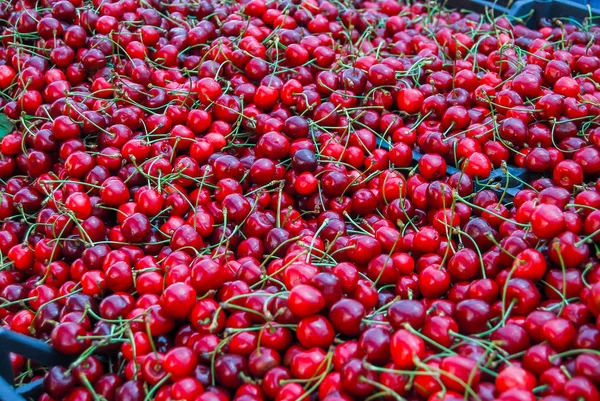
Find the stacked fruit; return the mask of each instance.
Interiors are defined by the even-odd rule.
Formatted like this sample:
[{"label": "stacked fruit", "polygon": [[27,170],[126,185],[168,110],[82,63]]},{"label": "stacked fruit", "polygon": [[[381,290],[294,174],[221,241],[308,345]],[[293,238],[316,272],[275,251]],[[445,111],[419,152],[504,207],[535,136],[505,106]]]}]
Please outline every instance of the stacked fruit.
[{"label": "stacked fruit", "polygon": [[[358,1],[301,0],[297,1],[21,0],[1,3],[0,90],[0,220],[0,317],[3,327],[47,342],[76,360],[70,367],[43,367],[12,354],[12,364],[19,383],[44,377],[43,401],[295,400],[560,401],[599,401],[600,376],[600,47],[598,26],[557,21],[533,30],[506,18],[446,11],[436,4],[402,4],[394,0]],[[505,177],[500,183],[487,180],[493,174]]]}]

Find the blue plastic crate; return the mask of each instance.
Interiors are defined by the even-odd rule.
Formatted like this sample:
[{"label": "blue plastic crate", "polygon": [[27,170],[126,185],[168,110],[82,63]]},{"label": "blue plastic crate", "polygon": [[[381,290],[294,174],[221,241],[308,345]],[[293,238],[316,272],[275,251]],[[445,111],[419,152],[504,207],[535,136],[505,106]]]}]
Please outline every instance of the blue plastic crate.
[{"label": "blue plastic crate", "polygon": [[591,18],[600,23],[600,0],[582,0],[578,1],[570,0],[518,0],[513,2],[502,0],[495,1],[487,0],[449,0],[444,4],[450,8],[454,8],[460,10],[468,10],[480,13],[491,11],[494,16],[506,15],[515,19],[522,19],[529,27],[534,28],[538,26],[540,20],[545,19],[560,19],[562,20],[571,19],[575,21],[582,22]]},{"label": "blue plastic crate", "polygon": [[43,391],[43,380],[40,379],[14,389],[13,384],[14,380],[11,361],[10,360],[10,353],[15,353],[35,361],[47,367],[56,366],[67,366],[72,362],[72,358],[59,353],[48,344],[40,340],[30,337],[2,328],[0,328],[0,401],[25,401],[26,399],[39,397]]}]

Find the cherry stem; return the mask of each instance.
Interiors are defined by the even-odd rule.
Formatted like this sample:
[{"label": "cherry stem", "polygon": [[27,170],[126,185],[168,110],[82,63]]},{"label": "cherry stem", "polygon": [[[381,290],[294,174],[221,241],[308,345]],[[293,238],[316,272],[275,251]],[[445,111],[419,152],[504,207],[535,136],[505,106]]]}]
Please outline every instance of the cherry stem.
[{"label": "cherry stem", "polygon": [[154,393],[160,389],[162,385],[168,382],[171,378],[171,373],[167,373],[161,380],[154,385],[148,393],[144,400],[145,401],[149,401],[154,399]]},{"label": "cherry stem", "polygon": [[[516,299],[512,299],[510,304],[506,310],[503,310],[503,315],[501,320],[497,325],[486,331],[481,333],[476,334],[477,337],[485,337],[497,330],[498,328],[503,327],[506,321],[514,306],[518,301]],[[503,308],[504,309],[505,304],[504,299],[502,304]]]},{"label": "cherry stem", "polygon": [[440,349],[446,352],[451,355],[457,354],[456,353],[456,352],[440,344],[427,336],[416,330],[409,325],[411,324],[405,323],[403,326],[404,329],[421,338],[422,339],[435,347]]},{"label": "cherry stem", "polygon": [[[359,381],[369,384],[376,388],[382,390],[379,394],[386,395],[390,395],[399,401],[406,401],[406,399],[398,394],[397,392],[390,388],[376,381],[370,379],[364,376],[359,377]],[[378,394],[373,394],[368,398],[364,401],[375,399],[378,399]]]},{"label": "cherry stem", "polygon": [[556,354],[549,356],[549,360],[552,362],[554,360],[558,358],[573,356],[578,355],[584,353],[590,353],[595,355],[600,356],[600,350],[590,349],[571,349],[573,350],[568,350],[561,353]]},{"label": "cherry stem", "polygon": [[579,241],[574,244],[576,248],[591,240],[596,236],[600,234],[600,228],[589,235],[583,238]]},{"label": "cherry stem", "polygon": [[331,220],[327,217],[319,227],[313,236],[313,237],[310,244],[308,253],[307,254],[305,260],[306,263],[309,263],[312,251],[314,248],[315,243],[317,238],[320,233],[326,226],[329,222]]}]

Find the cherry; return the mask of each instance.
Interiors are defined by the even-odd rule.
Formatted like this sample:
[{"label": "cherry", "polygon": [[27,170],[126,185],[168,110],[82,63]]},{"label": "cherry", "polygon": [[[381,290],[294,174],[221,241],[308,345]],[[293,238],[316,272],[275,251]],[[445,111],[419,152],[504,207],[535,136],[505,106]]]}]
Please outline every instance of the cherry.
[{"label": "cherry", "polygon": [[198,379],[194,378],[186,378],[176,381],[171,387],[170,392],[172,397],[179,399],[193,399],[193,398],[201,395],[204,391],[203,385]]},{"label": "cherry", "polygon": [[186,347],[175,347],[165,354],[164,360],[162,363],[164,370],[175,380],[190,376],[194,371],[198,362],[196,355],[192,350]]},{"label": "cherry", "polygon": [[402,328],[403,324],[408,323],[413,329],[419,329],[424,325],[426,312],[425,308],[421,302],[414,300],[400,300],[393,303],[388,309],[388,319],[394,328],[398,329]]},{"label": "cherry", "polygon": [[419,161],[419,170],[422,175],[426,178],[430,180],[436,179],[443,176],[446,172],[446,163],[442,157],[438,155],[434,154],[427,154],[423,155]]},{"label": "cherry", "polygon": [[324,299],[324,306],[327,308],[332,308],[330,307],[343,297],[343,286],[341,281],[335,274],[331,273],[319,273],[311,279],[310,284],[314,287],[318,289],[322,295]]},{"label": "cherry", "polygon": [[47,393],[54,398],[59,398],[64,397],[71,392],[76,385],[76,380],[75,375],[69,372],[64,367],[56,366],[49,370],[48,374],[44,377],[44,386]]},{"label": "cherry", "polygon": [[435,266],[429,266],[423,270],[419,276],[419,288],[421,293],[427,298],[432,299],[440,297],[447,292],[450,286],[450,277],[446,271],[442,268],[439,268]]},{"label": "cherry", "polygon": [[377,364],[384,364],[389,360],[390,340],[390,335],[388,331],[381,328],[375,327],[366,330],[361,336],[359,342],[359,346],[367,361]]},{"label": "cherry", "polygon": [[377,380],[376,374],[373,372],[364,368],[361,361],[357,359],[352,359],[345,364],[340,373],[341,377],[341,385],[343,390],[345,390],[351,394],[364,397],[373,392],[374,386],[366,380],[375,381]]},{"label": "cherry", "polygon": [[400,329],[393,334],[390,344],[390,349],[394,364],[403,369],[413,368],[415,365],[415,360],[422,360],[425,354],[425,345],[422,339],[408,331],[403,329]]},{"label": "cherry", "polygon": [[467,386],[477,386],[479,383],[481,374],[475,361],[471,359],[459,356],[449,356],[441,360],[440,369],[448,373],[448,375],[441,375],[441,379],[445,386],[451,390],[463,392]]},{"label": "cherry", "polygon": [[297,399],[302,396],[305,392],[304,388],[300,384],[296,383],[285,383],[278,392],[275,399],[279,401],[291,401]]},{"label": "cherry", "polygon": [[531,391],[536,386],[537,382],[536,378],[529,372],[516,366],[510,366],[503,369],[496,378],[495,383],[499,392],[503,392],[513,388],[527,390]]},{"label": "cherry", "polygon": [[580,238],[575,234],[569,231],[566,231],[556,237],[551,243],[549,247],[549,255],[551,260],[558,265],[563,265],[569,268],[573,268],[577,267],[585,261],[590,253],[587,244],[580,242]]},{"label": "cherry", "polygon": [[323,350],[319,348],[312,348],[305,351],[300,351],[291,358],[290,369],[291,373],[296,377],[303,379],[307,379],[315,377],[322,373],[324,369],[323,363],[325,358],[325,354]]},{"label": "cherry", "polygon": [[351,238],[348,242],[348,249],[346,252],[349,258],[356,263],[361,264],[367,263],[370,260],[376,255],[381,253],[381,244],[374,238],[364,235],[358,235]]},{"label": "cherry", "polygon": [[95,384],[98,380],[103,374],[104,370],[101,363],[97,358],[93,357],[88,357],[79,365],[74,369],[74,373],[80,384],[85,385],[86,382],[93,384]]},{"label": "cherry", "polygon": [[249,369],[250,373],[256,377],[262,377],[270,370],[280,365],[281,358],[277,352],[269,348],[260,347],[253,352],[249,357]]},{"label": "cherry", "polygon": [[530,339],[526,330],[516,324],[508,324],[505,326],[499,328],[492,333],[491,338],[496,344],[510,354],[514,354],[525,351],[530,347]]},{"label": "cherry", "polygon": [[460,280],[466,280],[474,278],[479,272],[481,268],[479,265],[479,259],[476,252],[468,248],[464,248],[455,253],[448,262],[448,273],[453,279]]},{"label": "cherry", "polygon": [[598,391],[594,385],[588,378],[576,376],[570,379],[565,385],[563,390],[563,394],[569,399],[582,399],[588,401],[598,397],[599,394]]},{"label": "cherry", "polygon": [[89,338],[86,338],[87,334],[81,325],[73,322],[65,322],[56,326],[52,332],[52,343],[55,348],[61,352],[67,354],[77,354],[85,350],[89,342]]},{"label": "cherry", "polygon": [[301,320],[298,325],[297,333],[298,341],[306,348],[318,347],[322,348],[326,348],[333,343],[335,333],[332,325],[330,321],[319,315],[308,317]]},{"label": "cherry", "polygon": [[267,372],[264,376],[262,381],[261,387],[264,393],[268,397],[275,398],[282,386],[281,382],[286,380],[291,377],[288,369],[281,367],[275,367]]},{"label": "cherry", "polygon": [[116,394],[117,389],[121,386],[122,382],[121,378],[115,374],[104,374],[97,380],[94,386],[94,389],[97,394],[102,396],[109,400],[114,399]]},{"label": "cherry", "polygon": [[550,347],[544,344],[537,344],[527,350],[523,358],[523,366],[529,371],[538,375],[555,366],[559,365],[560,359],[556,358],[556,352]]},{"label": "cherry", "polygon": [[465,225],[463,229],[468,236],[464,241],[466,247],[472,249],[478,249],[483,252],[489,250],[493,244],[493,242],[490,238],[490,233],[492,238],[495,236],[495,233],[487,221],[481,218],[474,218]]},{"label": "cherry", "polygon": [[491,313],[489,305],[485,301],[473,299],[471,300],[463,300],[456,305],[455,319],[461,331],[471,334],[485,331],[487,327],[487,323],[491,317]]},{"label": "cherry", "polygon": [[535,208],[531,216],[531,225],[533,233],[540,238],[551,238],[556,236],[564,230],[565,224],[563,212],[556,206],[551,204],[541,204]]},{"label": "cherry", "polygon": [[299,285],[294,287],[290,293],[288,300],[288,306],[293,314],[300,317],[305,317],[313,315],[319,312],[325,306],[325,300],[322,294],[316,289],[308,285]]},{"label": "cherry", "polygon": [[127,294],[120,294],[116,293],[109,296],[102,300],[99,307],[101,316],[107,319],[116,319],[119,317],[124,317],[133,309],[134,305],[134,301],[132,297]]},{"label": "cherry", "polygon": [[563,318],[556,318],[558,319],[553,319],[545,323],[542,327],[542,331],[543,335],[555,350],[562,351],[570,348],[576,334],[575,328],[571,322]]},{"label": "cherry", "polygon": [[564,160],[559,162],[554,169],[553,175],[553,179],[561,186],[569,190],[570,190],[576,185],[580,185],[583,181],[583,170],[581,166],[574,161],[570,160]]},{"label": "cherry", "polygon": [[194,307],[196,299],[196,290],[185,283],[177,282],[170,285],[165,289],[160,298],[160,303],[164,311],[168,314],[176,318],[183,318],[187,317]]},{"label": "cherry", "polygon": [[400,110],[405,112],[409,114],[413,114],[418,112],[423,104],[424,98],[423,94],[417,89],[406,88],[398,92],[397,101],[397,105]]},{"label": "cherry", "polygon": [[346,335],[356,335],[360,332],[360,328],[362,321],[362,319],[365,315],[365,307],[359,302],[352,299],[342,299],[331,306],[329,314],[331,322],[336,331]]},{"label": "cherry", "polygon": [[246,359],[238,355],[230,354],[226,354],[217,358],[215,362],[215,377],[218,383],[223,387],[232,389],[239,387],[242,383],[241,375],[246,374],[247,370],[247,364]]},{"label": "cherry", "polygon": [[535,281],[540,280],[544,275],[546,271],[546,262],[543,256],[539,251],[532,249],[527,249],[518,254],[513,264],[513,276],[523,278]]},{"label": "cherry", "polygon": [[126,399],[140,401],[138,400],[143,400],[144,395],[144,390],[143,385],[141,381],[128,381],[121,385],[116,392],[116,399]]}]

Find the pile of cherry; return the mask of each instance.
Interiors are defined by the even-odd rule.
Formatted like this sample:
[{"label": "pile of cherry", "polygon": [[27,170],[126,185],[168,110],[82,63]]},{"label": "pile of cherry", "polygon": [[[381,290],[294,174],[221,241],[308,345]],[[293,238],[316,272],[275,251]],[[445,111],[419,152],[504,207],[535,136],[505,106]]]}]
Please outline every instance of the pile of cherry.
[{"label": "pile of cherry", "polygon": [[[43,367],[12,354],[17,384],[44,378],[42,401],[372,400],[422,401],[599,401],[600,395],[600,76],[600,28],[559,21],[535,30],[508,19],[446,11],[434,4],[403,5],[394,0],[356,1],[295,1],[22,0],[0,3],[0,102],[3,127],[0,161],[0,325],[47,342],[76,360],[70,367]],[[499,184],[485,180],[499,168],[507,179]],[[515,166],[527,170],[527,176],[511,176]],[[509,181],[518,183],[518,190],[508,193]]]}]

